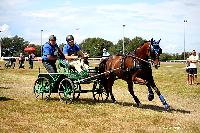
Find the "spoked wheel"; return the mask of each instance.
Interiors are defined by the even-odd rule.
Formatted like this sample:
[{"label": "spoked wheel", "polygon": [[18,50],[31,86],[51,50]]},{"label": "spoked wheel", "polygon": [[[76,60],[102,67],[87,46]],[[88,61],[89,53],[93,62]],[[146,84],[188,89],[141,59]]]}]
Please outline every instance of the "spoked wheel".
[{"label": "spoked wheel", "polygon": [[15,67],[15,63],[12,63],[11,68],[14,69]]},{"label": "spoked wheel", "polygon": [[79,97],[81,92],[81,88],[80,84],[74,84],[74,89],[75,91],[74,96],[74,100],[77,100]]},{"label": "spoked wheel", "polygon": [[66,101],[66,103],[72,103],[72,102],[74,99],[75,92],[74,90],[74,86],[73,82],[69,79],[68,78],[64,78],[59,84],[58,92],[60,100],[62,101]]},{"label": "spoked wheel", "polygon": [[108,99],[108,95],[105,89],[104,88],[99,82],[95,81],[93,85],[93,96],[94,100],[99,102],[104,101],[106,101]]},{"label": "spoked wheel", "polygon": [[7,61],[4,66],[4,68],[6,68],[7,69],[9,64],[8,63]]},{"label": "spoked wheel", "polygon": [[48,79],[44,77],[39,77],[35,82],[33,90],[35,94],[36,99],[37,98],[41,97],[43,99],[48,100],[50,98],[51,92],[51,85]]}]

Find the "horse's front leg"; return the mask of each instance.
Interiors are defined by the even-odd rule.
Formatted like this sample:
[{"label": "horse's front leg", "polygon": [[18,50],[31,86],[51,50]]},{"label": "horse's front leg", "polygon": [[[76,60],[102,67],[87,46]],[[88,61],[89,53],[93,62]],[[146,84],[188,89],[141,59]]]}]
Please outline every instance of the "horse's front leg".
[{"label": "horse's front leg", "polygon": [[133,97],[138,107],[142,106],[141,105],[140,101],[139,100],[135,94],[134,95],[133,86],[133,82],[131,81],[127,81],[128,87],[128,89],[130,93]]},{"label": "horse's front leg", "polygon": [[138,71],[132,76],[132,80],[134,83],[138,83],[144,85],[142,84],[146,84],[146,85],[148,89],[148,93],[149,91],[148,96],[148,100],[151,101],[154,99],[154,94],[151,87],[149,83],[141,78],[135,76],[140,72],[140,70]]},{"label": "horse's front leg", "polygon": [[164,106],[164,107],[167,111],[170,107],[166,101],[164,97],[165,96],[162,96],[159,90],[155,85],[153,88],[157,94],[159,96],[160,100]]},{"label": "horse's front leg", "polygon": [[117,103],[116,102],[115,98],[112,92],[112,87],[114,83],[114,77],[110,77],[107,79],[107,83],[108,93],[110,93],[111,99],[113,103]]},{"label": "horse's front leg", "polygon": [[148,100],[151,101],[154,99],[154,94],[152,90],[151,85],[145,80],[141,78],[137,77],[135,77],[139,74],[141,74],[139,73],[143,71],[139,70],[135,73],[134,74],[132,77],[132,82],[133,80],[135,84],[135,82],[141,84],[146,84],[146,85],[148,89]]},{"label": "horse's front leg", "polygon": [[145,80],[144,80],[141,78],[137,77],[137,75],[142,71],[140,70],[136,71],[133,75],[132,73],[132,81],[137,84],[137,83],[142,84],[146,84]]}]

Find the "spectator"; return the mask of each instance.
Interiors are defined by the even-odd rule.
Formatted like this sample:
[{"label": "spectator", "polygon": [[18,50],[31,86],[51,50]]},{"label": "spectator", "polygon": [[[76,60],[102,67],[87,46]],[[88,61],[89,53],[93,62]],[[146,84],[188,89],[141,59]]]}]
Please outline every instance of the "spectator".
[{"label": "spectator", "polygon": [[104,47],[103,52],[102,59],[108,58],[110,55]]},{"label": "spectator", "polygon": [[19,69],[22,68],[24,69],[24,64],[25,58],[23,54],[24,53],[20,53],[18,60],[19,58]]},{"label": "spectator", "polygon": [[187,84],[191,84],[192,80],[192,78],[190,78],[190,74],[188,73],[192,70],[190,70],[191,68],[190,67],[190,63],[189,58],[192,54],[193,53],[189,53],[189,56],[186,60],[186,65],[187,79]]},{"label": "spectator", "polygon": [[193,49],[192,54],[189,58],[190,65],[189,69],[190,67],[189,75],[191,79],[190,85],[191,84],[198,84],[197,79],[197,71],[198,61],[199,59],[198,54],[197,56],[195,49],[194,51]]},{"label": "spectator", "polygon": [[36,56],[32,53],[30,53],[28,57],[29,63],[29,69],[33,69],[33,61],[35,57]]}]

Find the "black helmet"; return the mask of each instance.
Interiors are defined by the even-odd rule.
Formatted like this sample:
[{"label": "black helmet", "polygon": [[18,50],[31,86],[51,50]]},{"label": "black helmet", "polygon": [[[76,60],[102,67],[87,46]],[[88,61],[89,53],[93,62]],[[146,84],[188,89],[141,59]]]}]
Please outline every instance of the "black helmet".
[{"label": "black helmet", "polygon": [[68,42],[75,39],[74,38],[72,35],[71,35],[67,35],[66,40]]},{"label": "black helmet", "polygon": [[56,40],[56,36],[55,35],[50,35],[49,40],[49,41],[52,40]]}]

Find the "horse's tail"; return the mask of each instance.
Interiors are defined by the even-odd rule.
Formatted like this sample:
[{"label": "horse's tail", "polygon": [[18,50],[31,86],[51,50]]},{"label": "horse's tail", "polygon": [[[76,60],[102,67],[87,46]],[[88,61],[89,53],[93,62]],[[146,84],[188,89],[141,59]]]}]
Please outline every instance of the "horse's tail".
[{"label": "horse's tail", "polygon": [[99,67],[99,73],[103,73],[105,70],[106,60],[104,59],[100,62]]},{"label": "horse's tail", "polygon": [[101,73],[105,72],[106,64],[106,63],[108,59],[109,58],[106,58],[102,60],[99,65],[99,73]]},{"label": "horse's tail", "polygon": [[108,58],[106,58],[102,60],[99,65],[99,69],[98,73],[102,75],[99,77],[101,85],[102,84],[106,83],[106,75],[101,73],[104,73],[106,70],[106,64],[108,60]]}]

